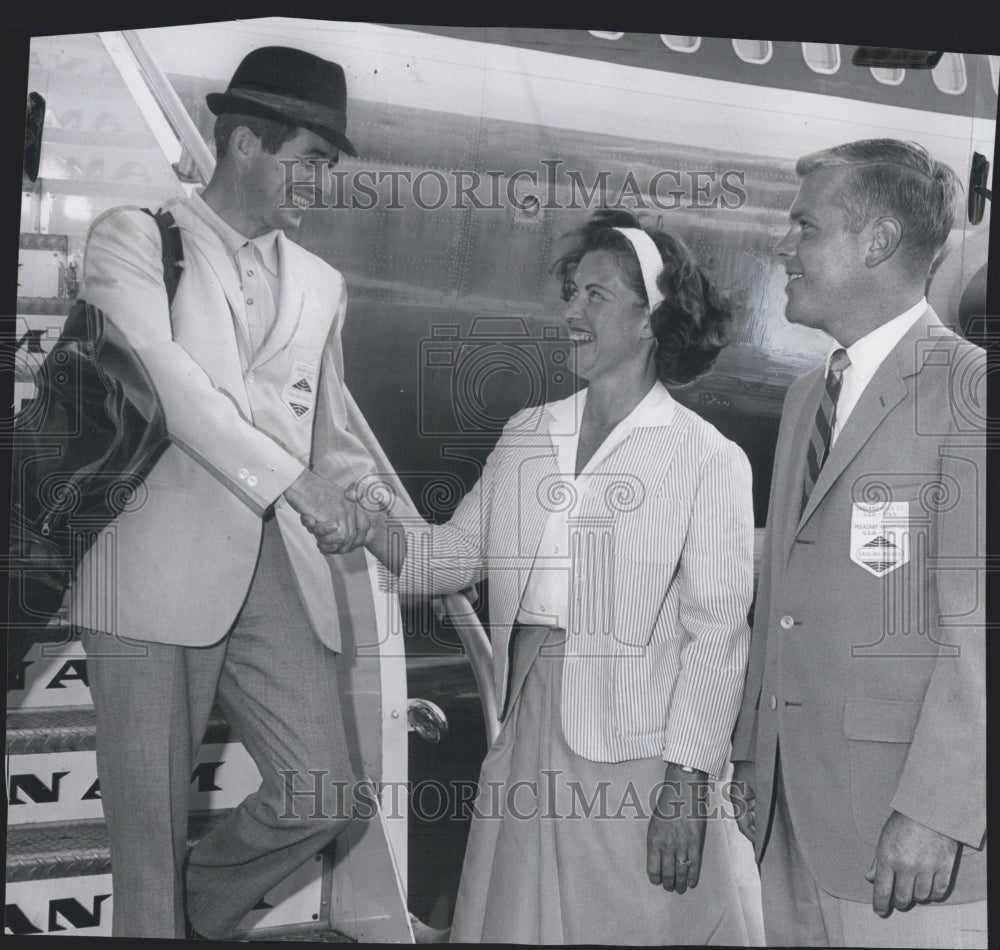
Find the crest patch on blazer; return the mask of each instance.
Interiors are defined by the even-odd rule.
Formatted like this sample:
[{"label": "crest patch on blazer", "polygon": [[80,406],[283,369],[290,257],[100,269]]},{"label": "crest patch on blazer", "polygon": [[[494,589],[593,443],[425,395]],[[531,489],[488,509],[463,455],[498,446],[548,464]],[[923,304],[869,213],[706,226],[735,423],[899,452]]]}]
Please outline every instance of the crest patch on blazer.
[{"label": "crest patch on blazer", "polygon": [[874,575],[881,577],[907,563],[910,557],[909,544],[909,502],[900,502],[865,504],[853,503],[851,529],[851,560]]},{"label": "crest patch on blazer", "polygon": [[315,405],[316,393],[318,382],[318,370],[307,363],[299,361],[293,363],[282,392],[282,400],[297,419],[302,419],[311,413]]}]

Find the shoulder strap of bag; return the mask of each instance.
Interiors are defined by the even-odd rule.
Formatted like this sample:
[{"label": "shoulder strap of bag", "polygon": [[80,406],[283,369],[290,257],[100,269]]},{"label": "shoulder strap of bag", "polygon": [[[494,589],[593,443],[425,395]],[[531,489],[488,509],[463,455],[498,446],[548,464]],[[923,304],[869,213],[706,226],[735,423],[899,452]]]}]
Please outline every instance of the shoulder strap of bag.
[{"label": "shoulder strap of bag", "polygon": [[184,256],[180,231],[171,213],[163,210],[153,212],[147,208],[141,209],[155,219],[160,232],[161,238],[163,273],[168,302],[168,306],[172,306],[183,268]]}]

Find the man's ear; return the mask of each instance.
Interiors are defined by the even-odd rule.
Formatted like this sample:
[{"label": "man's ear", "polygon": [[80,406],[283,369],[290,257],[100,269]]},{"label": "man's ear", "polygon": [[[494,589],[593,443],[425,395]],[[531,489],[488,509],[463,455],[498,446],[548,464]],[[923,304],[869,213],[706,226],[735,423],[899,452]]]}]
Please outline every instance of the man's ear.
[{"label": "man's ear", "polygon": [[244,163],[254,158],[261,148],[260,140],[250,129],[244,126],[237,126],[230,135],[229,151],[238,162]]},{"label": "man's ear", "polygon": [[876,220],[873,225],[866,229],[870,235],[870,239],[865,259],[866,267],[873,268],[891,258],[899,248],[902,235],[902,225],[898,219],[891,217],[884,217]]}]

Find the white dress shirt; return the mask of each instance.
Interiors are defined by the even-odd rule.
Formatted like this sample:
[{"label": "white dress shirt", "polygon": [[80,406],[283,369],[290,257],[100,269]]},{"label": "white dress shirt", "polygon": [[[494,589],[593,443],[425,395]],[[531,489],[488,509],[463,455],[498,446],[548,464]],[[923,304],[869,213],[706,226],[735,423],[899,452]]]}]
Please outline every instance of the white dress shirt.
[{"label": "white dress shirt", "polygon": [[[843,374],[841,388],[836,407],[834,425],[831,437],[831,445],[834,443],[865,389],[879,367],[927,308],[927,299],[922,297],[918,302],[898,316],[888,321],[858,340],[846,349],[850,362]],[[828,356],[826,366],[828,372],[832,354],[834,350]]]},{"label": "white dress shirt", "polygon": [[277,228],[250,240],[231,227],[206,203],[199,193],[192,195],[191,208],[208,223],[223,241],[234,262],[239,278],[246,310],[248,341],[241,326],[236,328],[244,370],[248,369],[275,322],[280,290],[278,273]]},{"label": "white dress shirt", "polygon": [[572,503],[554,505],[544,527],[534,561],[522,594],[517,620],[523,625],[539,625],[566,628],[570,601],[569,579],[571,575],[571,533],[574,514],[591,478],[615,450],[637,427],[669,425],[674,413],[675,404],[667,389],[657,381],[631,412],[614,427],[577,476],[576,459],[581,424],[586,403],[586,388],[547,407],[554,419],[549,436],[557,453],[558,465],[564,491],[550,492],[550,497]]}]

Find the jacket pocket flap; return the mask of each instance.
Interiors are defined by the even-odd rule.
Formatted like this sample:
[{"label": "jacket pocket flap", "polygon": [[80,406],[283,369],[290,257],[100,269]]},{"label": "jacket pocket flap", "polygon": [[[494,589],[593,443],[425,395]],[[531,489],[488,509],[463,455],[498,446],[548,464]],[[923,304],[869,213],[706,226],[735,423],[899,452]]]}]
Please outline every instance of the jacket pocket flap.
[{"label": "jacket pocket flap", "polygon": [[912,741],[913,736],[922,706],[922,702],[878,699],[848,699],[845,704],[844,721],[844,731],[847,738],[861,740],[904,743]]}]

